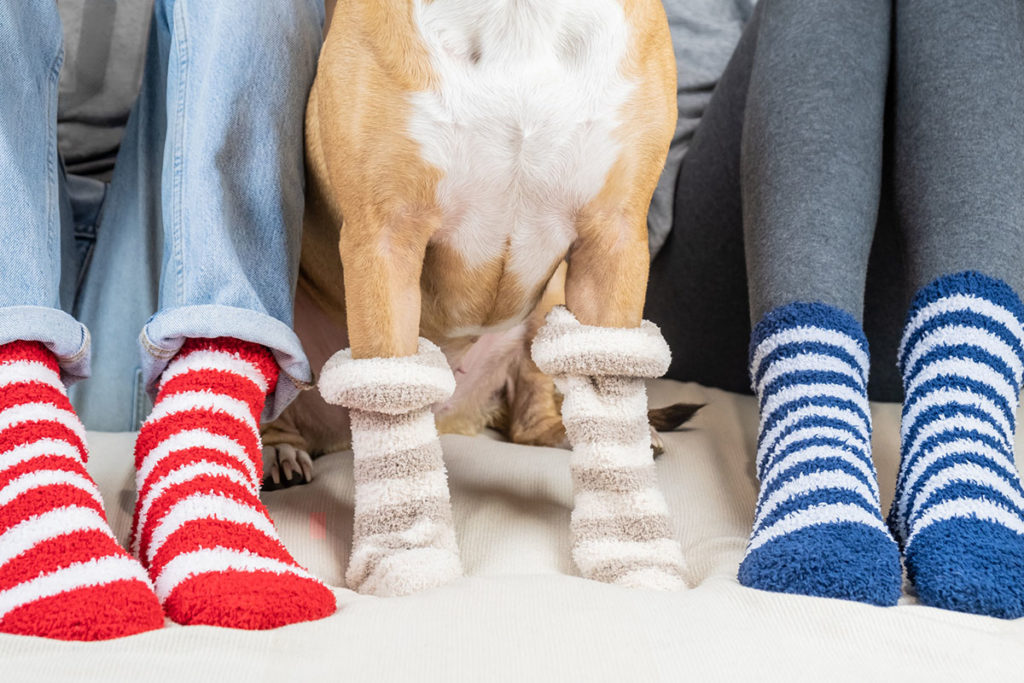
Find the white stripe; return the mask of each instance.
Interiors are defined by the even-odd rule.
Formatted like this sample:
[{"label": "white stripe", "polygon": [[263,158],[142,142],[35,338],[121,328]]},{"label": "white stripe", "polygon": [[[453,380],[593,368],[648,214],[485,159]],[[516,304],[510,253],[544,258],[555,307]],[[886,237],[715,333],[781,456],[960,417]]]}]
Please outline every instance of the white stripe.
[{"label": "white stripe", "polygon": [[193,371],[208,370],[214,370],[230,372],[250,381],[264,393],[268,391],[268,381],[254,365],[231,352],[221,351],[202,350],[192,352],[185,356],[179,356],[166,368],[161,376],[160,387],[164,386],[170,380]]},{"label": "white stripe", "polygon": [[235,469],[223,465],[206,462],[199,462],[182,466],[170,472],[149,489],[140,507],[136,522],[136,528],[140,530],[144,529],[148,513],[152,506],[168,488],[205,475],[225,477],[251,491],[251,481]]},{"label": "white stripe", "polygon": [[76,415],[72,412],[59,408],[52,404],[40,402],[38,403],[29,403],[13,406],[0,412],[0,432],[22,423],[36,421],[54,422],[63,425],[73,432],[85,445],[87,433]]},{"label": "white stripe", "polygon": [[396,479],[379,479],[360,482],[356,490],[356,499],[355,503],[360,515],[372,514],[382,507],[399,504],[410,504],[420,501],[440,499],[449,499],[446,472],[440,469],[411,477]]},{"label": "white stripe", "polygon": [[786,516],[752,537],[747,550],[747,554],[775,539],[812,526],[843,523],[859,523],[878,530],[888,535],[888,530],[878,517],[859,506],[847,503],[835,503],[815,506]]},{"label": "white stripe", "polygon": [[143,570],[135,560],[122,556],[111,556],[80,563],[76,563],[17,585],[5,591],[0,592],[0,618],[17,608],[29,603],[45,598],[55,596],[80,588],[104,585],[127,579],[135,579],[148,586],[148,581]]},{"label": "white stripe", "polygon": [[[146,555],[147,564],[152,562],[157,552],[172,534],[184,524],[197,519],[215,519],[240,524],[252,525],[257,530],[273,540],[278,540],[276,532],[270,521],[259,511],[250,506],[216,494],[206,493],[199,493],[184,498],[173,505],[160,520],[151,535]],[[137,529],[137,546],[141,545],[142,529]]]},{"label": "white stripe", "polygon": [[[758,461],[763,459],[763,454],[773,449],[774,443],[782,432],[788,429],[801,420],[808,417],[823,417],[842,421],[854,428],[865,445],[870,443],[870,425],[860,416],[848,409],[831,406],[812,406],[798,408],[774,425],[771,429],[764,433],[759,450]],[[868,405],[862,405],[865,415],[869,415]]]},{"label": "white stripe", "polygon": [[78,506],[70,506],[56,509],[28,518],[0,534],[0,566],[4,565],[12,559],[42,542],[73,532],[98,530],[116,541],[106,521],[97,510]]},{"label": "white stripe", "polygon": [[[782,453],[793,443],[799,441],[816,437],[832,439],[849,446],[868,455],[869,443],[859,441],[847,431],[834,428],[815,425],[809,425],[793,431],[778,441],[774,449],[764,454],[765,459],[756,463],[759,472],[763,471],[767,474],[774,465]],[[847,457],[851,459],[856,458],[851,452]],[[822,446],[822,444],[816,444],[804,447]]]},{"label": "white stripe", "polygon": [[574,467],[593,468],[631,468],[652,467],[653,463],[649,435],[642,441],[637,441],[631,444],[582,442],[573,445],[570,455],[570,465]]},{"label": "white stripe", "polygon": [[574,506],[571,517],[575,521],[599,520],[604,518],[625,516],[636,517],[654,515],[669,515],[667,504],[659,488],[651,487],[635,492],[586,491],[579,491],[574,497]]},{"label": "white stripe", "polygon": [[41,362],[21,360],[0,364],[0,387],[5,387],[9,385],[31,382],[35,382],[50,386],[58,390],[66,396],[66,390],[59,374]]},{"label": "white stripe", "polygon": [[395,423],[387,424],[371,417],[371,428],[363,429],[358,417],[353,420],[352,431],[352,446],[354,452],[371,454],[375,457],[386,456],[399,451],[420,447],[435,442],[439,439],[434,415],[429,409],[425,408],[408,414],[405,419]]},{"label": "white stripe", "polygon": [[982,456],[1001,466],[1011,473],[1016,472],[1016,465],[1008,459],[1005,454],[976,439],[966,438],[960,438],[930,450],[927,455],[916,459],[913,465],[907,474],[902,484],[904,495],[900,496],[898,508],[900,520],[906,520],[907,513],[908,495],[924,472],[937,461],[951,454],[969,453]]},{"label": "white stripe", "polygon": [[[996,420],[1002,431],[1001,441],[1007,442],[1012,438],[1014,430],[1002,411],[990,399],[970,391],[950,388],[941,388],[933,391],[918,399],[911,404],[901,423],[901,437],[905,439],[912,429],[918,426],[922,413],[930,408],[946,405],[954,402],[976,408]],[[944,415],[931,418],[928,423],[941,422],[945,424],[947,428],[960,421],[961,416],[953,416]]]},{"label": "white stripe", "polygon": [[[1002,323],[1017,340],[1020,345],[1024,347],[1024,330],[1021,330],[1021,324],[1012,313],[1000,306],[986,299],[969,294],[958,294],[942,298],[927,305],[914,314],[906,326],[907,332],[902,340],[898,350],[898,357],[902,357],[905,352],[905,344],[914,331],[918,329],[930,319],[938,315],[958,311],[968,311],[986,316]],[[974,330],[978,328],[968,328]]]},{"label": "white stripe", "polygon": [[[758,512],[753,528],[755,535],[764,522],[779,506],[797,496],[819,490],[830,488],[846,489],[860,495],[866,503],[877,504],[873,492],[854,476],[844,472],[833,470],[800,475],[785,483],[765,500]],[[795,510],[788,514],[796,514]]]},{"label": "white stripe", "polygon": [[578,542],[573,549],[573,557],[581,572],[589,572],[601,565],[609,562],[666,563],[675,563],[681,565],[683,560],[679,543],[673,538],[657,539],[649,541],[631,541],[608,538],[602,538]]},{"label": "white stripe", "polygon": [[558,326],[571,326],[568,331],[546,339],[541,339],[532,343],[531,356],[537,366],[546,366],[562,362],[568,357],[590,357],[607,354],[611,350],[624,358],[648,359],[660,361],[667,367],[670,359],[668,347],[657,327],[648,321],[642,321],[641,326],[631,328],[605,327],[582,325],[574,318],[558,318],[549,314],[547,323]]},{"label": "white stripe", "polygon": [[[425,366],[418,361],[419,356],[357,359],[332,367],[324,366],[318,385],[325,400],[329,403],[338,404],[338,395],[343,392],[365,392],[371,389],[409,385],[443,388],[449,395],[455,389],[455,380],[451,369],[447,366],[437,367]],[[358,408],[360,406],[345,406]]]},{"label": "white stripe", "polygon": [[922,444],[931,437],[956,430],[966,430],[975,431],[1005,445],[1008,450],[1012,450],[1012,444],[990,424],[979,419],[967,416],[959,416],[955,421],[943,420],[933,421],[919,431],[917,437],[909,447],[903,449],[903,452],[911,456],[915,455],[920,449]]},{"label": "white stripe", "polygon": [[954,375],[981,382],[989,386],[1011,406],[1015,405],[1018,397],[1017,393],[1006,379],[1004,375],[996,371],[988,364],[971,359],[955,358],[949,358],[933,361],[916,376],[908,388],[908,395],[914,391],[917,387],[931,380],[944,375]]},{"label": "white stripe", "polygon": [[68,485],[86,492],[102,507],[103,503],[95,483],[90,479],[78,473],[58,470],[37,470],[25,474],[10,481],[0,491],[0,507],[11,502],[21,495],[31,490],[54,485]]},{"label": "white stripe", "polygon": [[646,416],[648,408],[647,396],[643,380],[631,379],[630,384],[625,391],[605,398],[598,393],[588,377],[566,376],[554,380],[563,396],[562,413],[564,420],[583,418],[606,421],[611,420],[619,420],[627,416]]},{"label": "white stripe", "polygon": [[839,347],[852,356],[857,363],[863,377],[867,376],[869,365],[867,353],[849,335],[834,330],[811,326],[801,326],[780,331],[775,333],[763,340],[756,349],[751,362],[751,376],[756,378],[764,358],[780,347],[787,344],[808,342],[815,343],[821,343]]},{"label": "white stripe", "polygon": [[1024,522],[1014,513],[991,501],[975,499],[958,499],[939,504],[929,509],[927,513],[916,521],[906,543],[908,547],[912,543],[916,536],[935,523],[958,518],[965,519],[977,519],[1000,525],[1020,535],[1024,535]]},{"label": "white stripe", "polygon": [[146,425],[151,425],[171,415],[182,412],[198,409],[204,409],[223,413],[248,427],[259,442],[259,431],[248,404],[232,397],[208,391],[190,391],[163,397],[155,406],[146,421]]},{"label": "white stripe", "polygon": [[166,600],[177,586],[191,578],[204,573],[233,571],[246,572],[268,572],[276,574],[291,574],[301,578],[316,580],[307,572],[296,566],[284,563],[275,559],[264,557],[247,552],[222,548],[212,548],[199,550],[180,554],[166,564],[155,582],[156,593],[161,601]]},{"label": "white stripe", "polygon": [[879,493],[876,475],[872,468],[867,465],[859,458],[853,456],[848,452],[828,446],[815,446],[803,449],[791,454],[777,467],[770,470],[761,482],[761,489],[767,488],[775,479],[801,464],[820,458],[839,457],[860,471],[870,483],[870,488],[872,492],[872,499],[877,503],[879,499]]},{"label": "white stripe", "polygon": [[781,359],[773,363],[757,384],[755,391],[759,394],[774,380],[784,375],[795,372],[820,371],[833,372],[848,377],[858,386],[864,387],[865,381],[864,377],[858,373],[857,369],[837,357],[825,354],[805,353],[794,357]]},{"label": "white stripe", "polygon": [[153,470],[165,459],[173,453],[193,448],[204,448],[220,452],[237,461],[251,474],[250,490],[258,494],[259,481],[255,463],[251,460],[242,446],[228,437],[200,429],[174,433],[158,444],[144,457],[143,462],[136,475],[136,489],[141,490]]},{"label": "white stripe", "polygon": [[[993,489],[1006,497],[1020,509],[1024,511],[1024,499],[1005,478],[999,476],[996,472],[973,463],[957,463],[934,474],[927,482],[916,497],[915,510],[921,510],[926,506],[931,497],[947,485],[962,482],[972,482]],[[913,518],[909,522],[913,526]]]},{"label": "white stripe", "polygon": [[429,547],[449,551],[457,558],[458,550],[452,526],[446,523],[432,521],[428,519],[421,519],[408,528],[400,532],[390,532],[375,534],[360,538],[353,548],[347,573],[364,571],[365,564],[378,556],[394,556],[402,551],[395,551],[395,545],[404,546],[408,551],[423,550]]},{"label": "white stripe", "polygon": [[0,473],[36,458],[47,456],[57,457],[69,460],[80,465],[84,465],[79,450],[65,440],[46,438],[19,445],[0,454]]},{"label": "white stripe", "polygon": [[834,384],[808,384],[787,387],[772,394],[765,402],[761,411],[762,419],[767,419],[780,408],[791,402],[806,399],[821,397],[828,397],[848,401],[857,405],[865,405],[865,396],[863,391],[858,392],[844,385]]},{"label": "white stripe", "polygon": [[[922,357],[933,351],[942,347],[965,344],[977,347],[1000,359],[1008,365],[1015,377],[1020,377],[1024,369],[1016,354],[1008,344],[991,332],[980,328],[951,324],[934,329],[920,338],[902,365],[907,369],[913,368]],[[911,335],[906,333],[905,338]]]}]

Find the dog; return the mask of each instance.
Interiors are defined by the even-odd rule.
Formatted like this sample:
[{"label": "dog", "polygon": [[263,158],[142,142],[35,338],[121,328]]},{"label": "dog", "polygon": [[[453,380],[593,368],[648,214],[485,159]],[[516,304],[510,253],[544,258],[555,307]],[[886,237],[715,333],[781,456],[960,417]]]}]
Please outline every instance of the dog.
[{"label": "dog", "polygon": [[[566,302],[582,321],[614,326],[639,325],[647,278],[646,208],[664,161],[676,120],[675,61],[663,11],[658,0],[353,0],[340,5],[328,31],[307,112],[307,200],[294,326],[315,369],[349,343],[357,357],[412,354],[419,334],[441,346],[456,374],[456,393],[435,409],[439,431],[471,435],[492,426],[518,444],[566,446],[555,385],[530,359],[528,347],[550,308]],[[347,411],[305,391],[264,433],[268,489],[311,480],[313,456],[351,447]],[[652,428],[669,430],[686,421],[700,406],[679,404],[650,412]]]}]

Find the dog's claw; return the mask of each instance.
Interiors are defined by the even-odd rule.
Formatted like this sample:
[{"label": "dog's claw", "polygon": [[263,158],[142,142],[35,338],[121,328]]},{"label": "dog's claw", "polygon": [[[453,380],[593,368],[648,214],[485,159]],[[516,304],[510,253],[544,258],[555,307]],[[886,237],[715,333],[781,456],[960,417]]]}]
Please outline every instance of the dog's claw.
[{"label": "dog's claw", "polygon": [[264,473],[263,490],[268,491],[291,487],[308,483],[312,480],[312,459],[306,451],[294,447],[288,444],[278,444],[263,447]]},{"label": "dog's claw", "polygon": [[665,450],[665,445],[663,439],[653,426],[650,427],[651,441],[651,447],[654,457],[657,457],[663,454]]}]

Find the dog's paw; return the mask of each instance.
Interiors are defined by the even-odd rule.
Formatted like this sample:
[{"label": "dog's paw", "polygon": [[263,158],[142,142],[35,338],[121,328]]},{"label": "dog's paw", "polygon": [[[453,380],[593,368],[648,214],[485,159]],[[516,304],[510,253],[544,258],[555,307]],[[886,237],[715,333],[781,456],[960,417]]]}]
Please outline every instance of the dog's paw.
[{"label": "dog's paw", "polygon": [[263,466],[264,476],[262,487],[263,491],[271,491],[309,483],[312,479],[312,458],[306,451],[298,449],[289,444],[282,443],[263,447]]}]

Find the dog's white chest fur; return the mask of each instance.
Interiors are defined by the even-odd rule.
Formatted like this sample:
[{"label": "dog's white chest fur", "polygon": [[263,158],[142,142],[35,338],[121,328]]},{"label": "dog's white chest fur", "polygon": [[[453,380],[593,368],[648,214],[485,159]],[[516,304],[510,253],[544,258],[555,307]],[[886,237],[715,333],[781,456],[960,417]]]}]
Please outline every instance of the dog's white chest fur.
[{"label": "dog's white chest fur", "polygon": [[424,159],[444,172],[437,192],[444,223],[436,238],[459,250],[468,267],[478,267],[498,259],[527,288],[543,280],[566,252],[575,235],[574,214],[600,191],[620,148],[615,136],[622,107],[634,86],[620,73],[629,30],[618,0],[434,0],[428,3],[415,0],[417,23],[440,86],[434,92],[413,93],[410,134],[420,145]]}]

